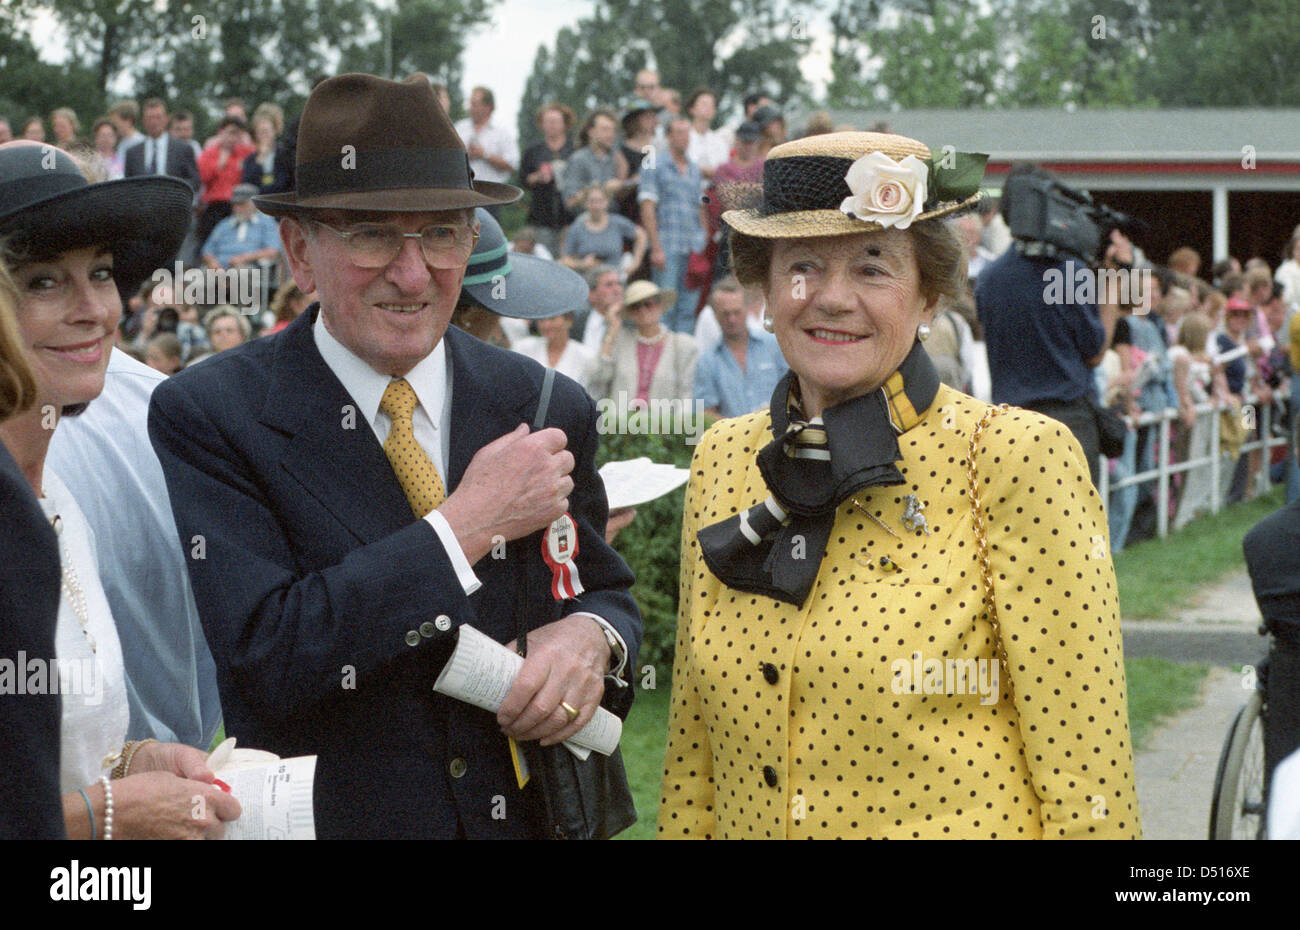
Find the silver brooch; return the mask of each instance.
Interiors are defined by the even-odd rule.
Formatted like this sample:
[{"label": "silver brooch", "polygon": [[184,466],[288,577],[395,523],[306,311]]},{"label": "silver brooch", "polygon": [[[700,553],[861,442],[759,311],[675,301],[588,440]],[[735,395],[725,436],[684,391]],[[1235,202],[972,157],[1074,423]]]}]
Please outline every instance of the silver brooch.
[{"label": "silver brooch", "polygon": [[904,498],[905,508],[902,518],[903,526],[909,531],[921,530],[927,535],[932,534],[923,513],[925,506],[915,494],[909,494]]}]

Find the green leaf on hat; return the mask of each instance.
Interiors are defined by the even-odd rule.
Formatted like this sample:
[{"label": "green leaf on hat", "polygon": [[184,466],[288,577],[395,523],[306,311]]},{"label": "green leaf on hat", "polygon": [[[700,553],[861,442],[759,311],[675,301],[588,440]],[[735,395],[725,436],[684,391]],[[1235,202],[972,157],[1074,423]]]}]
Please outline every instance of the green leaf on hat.
[{"label": "green leaf on hat", "polygon": [[977,193],[983,180],[988,154],[976,153],[950,152],[938,160],[932,158],[925,160],[929,173],[929,196],[927,205],[964,200]]}]

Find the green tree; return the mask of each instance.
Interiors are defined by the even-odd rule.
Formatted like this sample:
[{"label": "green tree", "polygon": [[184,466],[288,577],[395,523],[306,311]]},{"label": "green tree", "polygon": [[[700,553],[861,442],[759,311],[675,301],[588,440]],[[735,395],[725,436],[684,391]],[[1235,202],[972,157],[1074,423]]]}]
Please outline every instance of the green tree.
[{"label": "green tree", "polygon": [[1300,59],[1300,5],[1294,0],[1240,0],[1229,5],[1201,0],[1150,0],[1149,6],[1153,24],[1141,74],[1143,85],[1165,106],[1227,106],[1290,107],[1300,98],[1300,74],[1295,65]]},{"label": "green tree", "polygon": [[1300,74],[1292,64],[1300,58],[1300,4],[1293,0],[1247,0],[1229,5],[1208,0],[827,0],[833,37],[828,104],[838,107],[910,107],[1293,106],[1300,93]]},{"label": "green tree", "polygon": [[[201,125],[217,115],[216,105],[223,97],[238,96],[250,102],[275,101],[292,114],[306,97],[313,75],[349,70],[382,73],[389,61],[395,77],[421,70],[448,84],[456,97],[466,40],[474,27],[486,21],[498,0],[145,0],[11,0],[7,0],[0,24],[0,52],[8,56],[0,96],[23,102],[45,101],[55,89],[83,115],[103,111],[107,88],[128,81],[134,96],[158,96],[194,111]],[[40,9],[51,14],[68,38],[69,61],[82,64],[59,66],[67,75],[55,81],[51,65],[42,70],[23,29]],[[89,81],[88,90],[69,93]]]},{"label": "green tree", "polygon": [[19,18],[29,22],[40,11],[51,13],[68,37],[70,60],[90,65],[95,70],[98,92],[104,96],[112,79],[120,73],[127,61],[153,47],[159,25],[157,6],[152,0],[13,0],[12,9]]},{"label": "green tree", "polygon": [[1016,63],[1009,76],[1009,105],[1025,107],[1074,105],[1083,107],[1136,106],[1155,101],[1140,89],[1139,71],[1147,37],[1143,26],[1147,24],[1127,0],[1100,2],[1093,0],[1049,0],[1045,2],[1022,2],[1015,5],[1024,22],[1014,49]]},{"label": "green tree", "polygon": [[463,58],[469,36],[490,20],[493,9],[501,0],[397,0],[391,14],[382,10],[375,14],[378,39],[372,43],[354,46],[344,60],[340,69],[387,75],[399,80],[415,71],[424,71],[431,79],[447,86],[452,99],[453,111],[458,113],[463,106],[462,96]]},{"label": "green tree", "polygon": [[662,85],[677,88],[685,98],[697,86],[710,86],[720,94],[720,109],[726,114],[738,113],[744,94],[761,89],[787,104],[806,102],[809,93],[798,64],[810,46],[807,24],[815,5],[809,0],[596,0],[592,13],[573,26],[561,28],[552,49],[539,48],[521,103],[518,131],[523,145],[539,137],[531,119],[537,106],[550,99],[565,103],[581,115],[598,105],[620,106],[631,94],[635,73],[644,66],[657,69]]},{"label": "green tree", "polygon": [[[95,69],[74,61],[61,65],[54,65],[43,61],[28,32],[28,26],[17,8],[0,8],[0,117],[10,121],[15,134],[22,132],[19,122],[31,115],[47,116],[55,108],[68,105],[84,117],[102,112],[105,102]],[[89,125],[82,125],[83,135],[89,131]]]},{"label": "green tree", "polygon": [[986,11],[980,0],[936,0],[913,9],[898,9],[898,24],[887,31],[888,41],[877,41],[876,52],[882,60],[876,80],[894,104],[903,108],[935,107],[940,108],[962,108],[992,106],[1000,102],[1003,60],[999,46],[1002,33],[997,9]]},{"label": "green tree", "polygon": [[832,35],[831,64],[831,79],[826,90],[826,104],[834,108],[871,108],[882,103],[880,88],[868,78],[872,45],[869,40],[879,26],[884,3],[880,0],[836,0],[828,12]]}]

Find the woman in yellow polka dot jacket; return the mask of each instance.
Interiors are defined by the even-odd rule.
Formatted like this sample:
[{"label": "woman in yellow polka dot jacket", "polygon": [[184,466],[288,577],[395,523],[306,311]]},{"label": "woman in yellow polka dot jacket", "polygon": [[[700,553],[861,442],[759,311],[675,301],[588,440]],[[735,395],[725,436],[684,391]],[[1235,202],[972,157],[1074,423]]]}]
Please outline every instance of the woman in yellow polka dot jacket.
[{"label": "woman in yellow polka dot jacket", "polygon": [[[768,155],[758,209],[728,211],[734,267],[742,282],[765,290],[769,323],[792,370],[778,385],[769,411],[719,422],[703,437],[694,456],[683,525],[681,598],[670,730],[659,815],[661,837],[763,838],[1135,838],[1139,836],[1116,589],[1104,514],[1079,445],[1065,426],[1034,412],[996,409],[940,384],[921,344],[938,300],[958,294],[964,271],[961,245],[941,217],[975,204],[985,156],[959,154],[933,161],[925,145],[897,135],[837,132],[783,144]],[[972,506],[969,451],[972,447],[978,507]]]}]

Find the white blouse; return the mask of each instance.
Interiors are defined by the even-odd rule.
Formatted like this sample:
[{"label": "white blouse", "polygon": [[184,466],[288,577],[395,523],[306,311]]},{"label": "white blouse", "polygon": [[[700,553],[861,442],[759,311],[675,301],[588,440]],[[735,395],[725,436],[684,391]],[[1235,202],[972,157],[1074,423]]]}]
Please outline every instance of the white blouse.
[{"label": "white blouse", "polygon": [[[597,352],[589,346],[570,338],[567,343],[555,367],[558,372],[571,378],[587,390],[597,362]],[[522,338],[511,346],[514,350],[538,362],[546,367],[550,367],[546,339],[540,336]]]},{"label": "white blouse", "polygon": [[40,502],[47,517],[56,522],[63,568],[63,583],[55,637],[57,668],[45,670],[51,688],[56,678],[62,699],[60,775],[62,793],[72,792],[95,782],[112,767],[105,761],[122,748],[126,737],[129,715],[122,652],[111,612],[99,576],[92,533],[80,508],[61,480],[47,467],[43,477],[45,496]]}]

